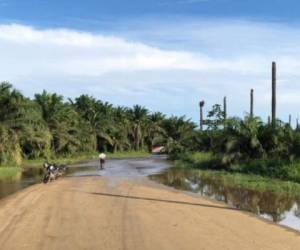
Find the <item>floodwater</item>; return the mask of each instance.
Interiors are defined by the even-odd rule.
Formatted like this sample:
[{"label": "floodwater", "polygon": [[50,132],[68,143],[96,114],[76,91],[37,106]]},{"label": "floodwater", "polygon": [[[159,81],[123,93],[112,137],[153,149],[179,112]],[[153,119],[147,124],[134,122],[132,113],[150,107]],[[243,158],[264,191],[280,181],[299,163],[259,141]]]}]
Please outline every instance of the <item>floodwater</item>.
[{"label": "floodwater", "polygon": [[111,160],[106,162],[104,170],[99,170],[99,161],[92,161],[85,163],[73,165],[69,168],[67,172],[67,176],[72,177],[96,176],[111,177],[133,178],[138,177],[145,177],[156,174],[161,173],[172,166],[166,161],[166,157],[162,156],[154,156],[149,158],[137,159]]},{"label": "floodwater", "polygon": [[[99,161],[92,161],[80,164],[76,164],[69,167],[66,172],[66,177],[74,177],[95,176],[116,177],[129,178],[140,177],[144,176],[145,177],[157,173],[159,173],[166,169],[170,167],[163,156],[157,156],[143,159],[117,160],[109,160],[105,165],[105,169],[100,171],[99,169]],[[13,177],[2,180],[0,178],[0,199],[5,197],[29,186],[42,182],[43,177],[45,173],[43,169],[37,168],[26,168],[23,172]]]},{"label": "floodwater", "polygon": [[[116,160],[108,160],[105,166],[105,169],[100,171],[98,161],[92,161],[85,163],[73,165],[67,169],[66,177],[102,176],[111,178],[118,177],[129,179],[139,177],[149,177],[151,180],[183,191],[192,192],[197,195],[223,202],[233,207],[254,213],[264,218],[300,231],[300,193],[298,196],[278,194],[270,192],[255,191],[239,187],[226,186],[225,182],[211,176],[196,174],[194,170],[188,169],[175,168],[162,157],[156,156],[144,159]],[[33,168],[26,170],[15,177],[4,180],[0,180],[0,199],[29,186],[37,183],[41,183],[44,173],[42,169]]]},{"label": "floodwater", "polygon": [[192,169],[171,168],[162,173],[149,176],[150,179],[160,183],[177,189],[195,193],[201,196],[208,197],[208,198],[223,202],[233,207],[246,211],[254,213],[261,217],[277,223],[294,229],[300,231],[300,194],[291,195],[277,194],[270,192],[252,190],[240,187],[233,187],[230,185],[226,185],[222,178],[216,178],[213,176],[202,175],[199,172]]},{"label": "floodwater", "polygon": [[5,180],[0,179],[0,199],[5,197],[16,192],[17,191],[37,183],[40,183],[44,174],[43,169],[35,168],[30,168],[32,169],[27,169],[13,177],[11,177],[4,179]]}]

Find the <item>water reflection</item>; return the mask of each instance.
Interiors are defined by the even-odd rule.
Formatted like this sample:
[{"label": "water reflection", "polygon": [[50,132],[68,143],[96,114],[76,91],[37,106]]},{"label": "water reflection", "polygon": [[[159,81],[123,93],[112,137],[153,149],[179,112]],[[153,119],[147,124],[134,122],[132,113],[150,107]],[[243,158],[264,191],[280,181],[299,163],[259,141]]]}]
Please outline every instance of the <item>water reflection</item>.
[{"label": "water reflection", "polygon": [[31,168],[18,173],[14,176],[3,179],[0,179],[0,199],[13,193],[24,188],[37,183],[40,183],[42,178],[44,174],[43,169],[35,168]]},{"label": "water reflection", "polygon": [[221,175],[206,175],[200,171],[188,169],[172,168],[163,173],[150,176],[150,179],[154,180],[165,185],[171,186],[177,189],[198,193],[203,196],[227,203],[231,206],[244,210],[252,212],[260,216],[280,224],[285,225],[300,231],[300,197],[297,195],[286,195],[248,189],[232,185],[229,185]]}]

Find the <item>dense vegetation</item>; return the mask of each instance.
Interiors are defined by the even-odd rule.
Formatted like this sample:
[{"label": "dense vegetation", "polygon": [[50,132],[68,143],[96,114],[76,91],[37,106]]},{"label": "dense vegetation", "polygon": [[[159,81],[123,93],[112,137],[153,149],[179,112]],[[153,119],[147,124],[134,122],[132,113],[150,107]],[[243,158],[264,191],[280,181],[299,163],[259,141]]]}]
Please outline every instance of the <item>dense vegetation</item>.
[{"label": "dense vegetation", "polygon": [[[180,158],[182,164],[200,168],[219,169],[224,169],[235,172],[253,173],[265,176],[300,182],[300,127],[297,119],[296,130],[291,127],[291,115],[289,115],[289,123],[285,123],[277,119],[276,114],[276,78],[276,62],[272,62],[272,96],[271,115],[265,124],[260,117],[254,117],[254,89],[250,90],[250,112],[242,119],[235,117],[227,117],[227,112],[226,97],[224,97],[223,106],[216,104],[209,113],[205,121],[203,117],[203,108],[206,102],[202,101],[199,103],[200,109],[200,131],[197,137],[197,142],[193,150],[195,153],[181,153],[174,156]],[[206,131],[202,130],[206,124]]]},{"label": "dense vegetation", "polygon": [[277,120],[275,124],[269,123],[264,123],[261,118],[248,115],[243,119],[232,117],[227,118],[223,108],[219,105],[214,105],[207,118],[202,122],[206,125],[206,129],[198,132],[196,145],[195,143],[192,155],[186,151],[179,155],[174,156],[179,158],[191,166],[202,168],[217,169],[225,169],[231,171],[238,172],[251,173],[300,182],[300,129],[298,125],[294,130],[290,124]]},{"label": "dense vegetation", "polygon": [[200,102],[200,115],[201,125],[199,130],[195,124],[184,117],[167,117],[159,112],[151,112],[143,107],[136,105],[131,108],[116,106],[96,99],[87,95],[82,95],[72,100],[66,100],[60,95],[44,91],[31,99],[24,96],[9,83],[3,82],[0,86],[0,165],[20,165],[24,159],[47,159],[54,156],[67,157],[85,152],[93,152],[100,151],[113,152],[150,151],[152,147],[163,145],[171,159],[179,159],[186,165],[200,168],[259,174],[265,176],[300,182],[300,128],[298,124],[294,130],[290,123],[285,123],[275,118],[275,112],[276,108],[272,106],[272,118],[266,123],[253,115],[253,90],[251,90],[251,105],[250,112],[243,119],[236,117],[227,117],[226,97],[223,106],[215,104],[204,120],[203,112],[204,102]]},{"label": "dense vegetation", "polygon": [[167,117],[160,112],[153,113],[143,107],[137,105],[131,108],[121,107],[115,107],[107,102],[103,102],[87,95],[82,95],[75,99],[66,101],[61,95],[44,91],[31,99],[26,97],[7,82],[2,82],[0,88],[0,165],[20,165],[24,159],[46,159],[53,156],[68,156],[84,152],[105,151],[109,152],[124,151],[137,151],[148,150],[157,145],[166,145],[168,152],[178,152],[185,148],[189,148],[190,142],[194,140],[194,135],[195,124],[183,117]]}]

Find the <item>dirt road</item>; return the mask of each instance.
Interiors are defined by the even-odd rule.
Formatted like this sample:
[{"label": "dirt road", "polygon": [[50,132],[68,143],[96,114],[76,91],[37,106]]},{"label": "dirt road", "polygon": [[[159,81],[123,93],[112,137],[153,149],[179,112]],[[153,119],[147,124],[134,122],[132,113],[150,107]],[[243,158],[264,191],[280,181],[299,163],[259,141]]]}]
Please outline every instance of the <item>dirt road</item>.
[{"label": "dirt road", "polygon": [[48,185],[37,184],[0,201],[0,249],[6,250],[21,249],[39,250],[46,249],[72,250],[77,249],[139,249],[182,249],[186,250],[195,249],[228,249],[232,250],[237,249],[300,249],[300,235],[295,232],[257,218],[249,214],[230,209],[224,205],[200,198],[190,196],[181,192],[169,189],[153,184],[144,177],[136,178],[85,176],[64,178]]}]

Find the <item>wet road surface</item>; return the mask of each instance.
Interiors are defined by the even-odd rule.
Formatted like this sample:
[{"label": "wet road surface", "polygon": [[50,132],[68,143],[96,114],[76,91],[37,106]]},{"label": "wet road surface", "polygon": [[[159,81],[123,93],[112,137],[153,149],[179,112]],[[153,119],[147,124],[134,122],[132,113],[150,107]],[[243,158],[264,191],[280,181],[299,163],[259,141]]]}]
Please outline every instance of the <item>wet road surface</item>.
[{"label": "wet road surface", "polygon": [[49,249],[147,249],[211,249],[215,250],[224,249],[299,249],[300,241],[299,233],[257,218],[256,216],[233,209],[222,203],[218,203],[204,198],[195,197],[151,182],[144,176],[160,171],[168,166],[159,159],[149,159],[147,160],[129,160],[109,161],[105,171],[97,171],[97,162],[91,162],[85,171],[74,171],[84,167],[78,164],[69,170],[68,178],[63,178],[48,185],[38,184],[25,189],[0,201],[0,243],[1,249],[28,249],[32,250]]}]

